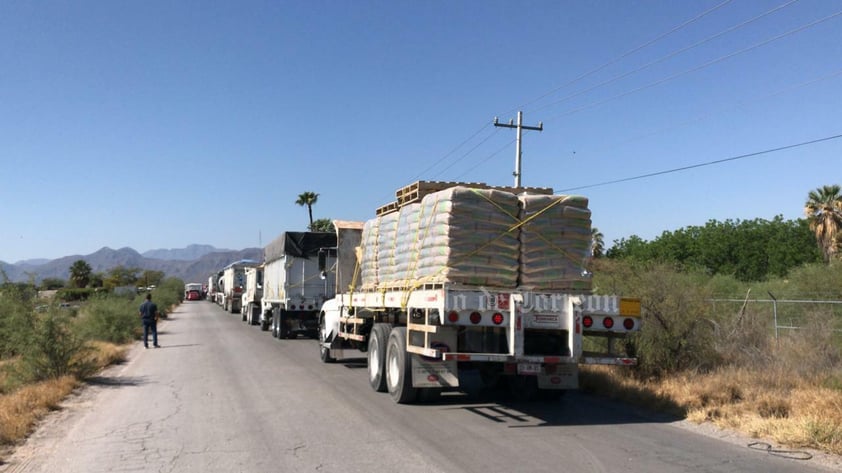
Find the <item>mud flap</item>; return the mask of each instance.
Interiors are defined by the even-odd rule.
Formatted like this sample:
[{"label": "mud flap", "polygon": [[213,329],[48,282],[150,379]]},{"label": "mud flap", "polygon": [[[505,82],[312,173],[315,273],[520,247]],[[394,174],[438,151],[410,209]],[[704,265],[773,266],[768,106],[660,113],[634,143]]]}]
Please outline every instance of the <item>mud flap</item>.
[{"label": "mud flap", "polygon": [[545,365],[541,371],[537,376],[538,385],[539,389],[548,390],[571,389],[578,389],[578,365],[573,363],[565,364]]},{"label": "mud flap", "polygon": [[[412,387],[419,388],[459,387],[457,362],[453,360],[444,361],[439,359],[413,354],[411,358],[412,374]],[[434,335],[435,339],[430,343],[430,347],[445,352],[455,351],[457,339],[455,331],[445,331]]]}]

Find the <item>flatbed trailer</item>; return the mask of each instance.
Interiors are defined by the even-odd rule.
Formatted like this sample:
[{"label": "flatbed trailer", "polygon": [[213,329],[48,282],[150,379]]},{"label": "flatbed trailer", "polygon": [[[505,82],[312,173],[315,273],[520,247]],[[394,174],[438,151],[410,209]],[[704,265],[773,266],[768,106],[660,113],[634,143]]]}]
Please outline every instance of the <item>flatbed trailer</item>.
[{"label": "flatbed trailer", "polygon": [[[433,284],[410,287],[379,288],[366,291],[355,289],[359,263],[355,249],[361,242],[362,223],[336,221],[337,239],[336,287],[350,289],[323,303],[319,319],[320,356],[323,362],[331,362],[348,350],[367,352],[369,381],[374,390],[389,393],[397,403],[411,403],[422,397],[459,387],[459,369],[478,369],[484,383],[495,386],[505,380],[514,396],[525,399],[560,396],[566,390],[578,388],[578,366],[584,364],[635,365],[636,359],[621,352],[618,340],[640,329],[640,303],[639,299],[561,291],[531,291],[524,288],[500,289],[453,284]],[[599,341],[592,344],[600,350],[585,351],[585,337]]]}]

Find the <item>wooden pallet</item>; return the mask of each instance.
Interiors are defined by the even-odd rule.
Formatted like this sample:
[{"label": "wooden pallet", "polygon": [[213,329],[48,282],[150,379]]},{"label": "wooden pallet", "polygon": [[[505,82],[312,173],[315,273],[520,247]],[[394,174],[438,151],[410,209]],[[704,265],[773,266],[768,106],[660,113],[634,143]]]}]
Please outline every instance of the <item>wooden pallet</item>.
[{"label": "wooden pallet", "polygon": [[517,187],[491,186],[485,183],[479,182],[424,181],[418,181],[398,189],[395,193],[397,200],[384,205],[376,209],[376,216],[382,216],[396,211],[405,205],[421,201],[427,195],[454,187],[459,186],[477,189],[491,189],[511,193],[515,195],[525,193],[545,195],[553,195],[553,188],[531,187]]},{"label": "wooden pallet", "polygon": [[380,207],[376,209],[376,216],[380,216],[388,214],[394,212],[398,210],[400,206],[397,201],[393,201]]}]

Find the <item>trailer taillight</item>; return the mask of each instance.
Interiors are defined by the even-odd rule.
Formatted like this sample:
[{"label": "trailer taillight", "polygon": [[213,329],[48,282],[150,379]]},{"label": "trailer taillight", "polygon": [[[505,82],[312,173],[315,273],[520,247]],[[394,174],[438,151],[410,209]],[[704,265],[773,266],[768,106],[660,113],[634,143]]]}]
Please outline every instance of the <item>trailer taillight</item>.
[{"label": "trailer taillight", "polygon": [[606,329],[610,329],[613,327],[614,323],[614,322],[613,318],[609,317],[605,317],[603,320],[603,325]]},{"label": "trailer taillight", "polygon": [[583,316],[582,323],[585,328],[591,328],[593,324],[593,320],[591,316]]},{"label": "trailer taillight", "polygon": [[634,320],[630,318],[625,318],[623,322],[623,325],[626,330],[631,330],[634,328],[635,324]]},{"label": "trailer taillight", "polygon": [[470,314],[470,320],[473,324],[477,324],[481,322],[482,317],[480,313],[475,311]]},{"label": "trailer taillight", "polygon": [[313,310],[313,307],[315,306],[311,305],[308,305],[308,310]]},{"label": "trailer taillight", "polygon": [[504,318],[502,314],[498,312],[499,313],[494,313],[492,317],[492,321],[495,325],[499,325],[503,323]]},{"label": "trailer taillight", "polygon": [[458,312],[454,311],[450,311],[448,314],[448,318],[449,322],[454,323],[458,322],[459,318],[459,316]]}]

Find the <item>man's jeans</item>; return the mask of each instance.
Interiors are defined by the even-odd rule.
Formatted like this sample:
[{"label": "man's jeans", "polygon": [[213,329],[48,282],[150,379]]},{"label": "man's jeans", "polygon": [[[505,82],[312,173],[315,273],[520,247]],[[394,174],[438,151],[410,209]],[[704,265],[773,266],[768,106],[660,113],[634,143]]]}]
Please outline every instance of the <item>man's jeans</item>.
[{"label": "man's jeans", "polygon": [[144,332],[143,336],[144,346],[148,347],[148,335],[151,330],[153,340],[153,345],[157,347],[158,343],[156,321],[146,322],[144,320],[143,325]]}]

